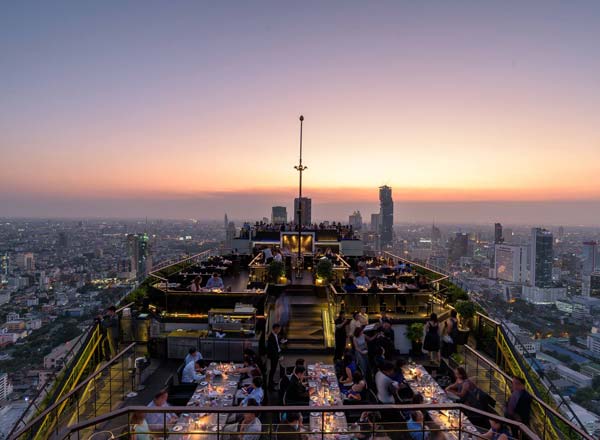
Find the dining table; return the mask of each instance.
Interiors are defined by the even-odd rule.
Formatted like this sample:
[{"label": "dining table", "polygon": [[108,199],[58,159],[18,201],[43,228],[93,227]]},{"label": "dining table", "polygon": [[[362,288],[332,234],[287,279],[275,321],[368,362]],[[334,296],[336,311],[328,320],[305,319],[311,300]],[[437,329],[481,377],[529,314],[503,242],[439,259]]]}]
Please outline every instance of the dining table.
[{"label": "dining table", "polygon": [[[244,366],[240,364],[211,362],[206,370],[205,379],[199,382],[187,405],[191,407],[212,408],[225,408],[233,406],[235,397],[242,375],[235,370]],[[169,439],[182,440],[213,440],[217,438],[217,432],[223,430],[228,421],[228,414],[206,413],[182,413],[170,432]]]},{"label": "dining table", "polygon": [[[456,403],[427,371],[422,365],[411,363],[406,364],[403,368],[403,374],[407,383],[413,392],[423,394],[424,403],[436,403],[440,404],[447,403]],[[428,413],[434,425],[444,430],[446,438],[457,440],[469,440],[477,438],[478,431],[474,424],[465,416],[464,412],[457,410],[429,410]]]},{"label": "dining table", "polygon": [[[323,407],[343,405],[343,395],[341,391],[333,365],[316,363],[308,365],[306,374],[310,398],[309,407]],[[348,433],[348,425],[345,413],[341,412],[318,412],[312,411],[310,415],[309,429],[311,438],[317,439],[322,437],[321,431],[323,431],[323,437],[330,439],[343,440],[350,437]]]}]

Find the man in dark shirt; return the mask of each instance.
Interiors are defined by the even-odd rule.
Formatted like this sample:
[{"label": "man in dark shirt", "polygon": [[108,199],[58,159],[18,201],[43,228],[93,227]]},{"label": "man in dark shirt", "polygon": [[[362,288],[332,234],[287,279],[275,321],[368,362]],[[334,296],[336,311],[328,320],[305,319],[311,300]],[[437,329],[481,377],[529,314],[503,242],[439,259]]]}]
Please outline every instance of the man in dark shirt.
[{"label": "man in dark shirt", "polygon": [[512,393],[506,405],[505,412],[505,417],[521,422],[526,425],[529,424],[531,412],[531,405],[532,397],[525,389],[525,382],[523,378],[514,375],[512,382]]},{"label": "man in dark shirt", "polygon": [[286,403],[290,405],[299,404],[304,404],[309,402],[309,391],[303,383],[305,372],[305,367],[301,366],[296,366],[293,374],[290,379],[290,383],[287,390],[286,395]]},{"label": "man in dark shirt", "polygon": [[116,310],[116,306],[112,306],[107,309],[107,313],[101,322],[102,326],[106,332],[106,338],[108,343],[109,351],[107,354],[105,351],[105,357],[107,361],[113,358],[117,353],[118,342],[119,336],[119,319]]},{"label": "man in dark shirt", "polygon": [[271,392],[275,389],[274,378],[276,372],[279,367],[279,362],[281,350],[280,344],[287,341],[284,339],[279,340],[279,334],[281,330],[281,325],[277,323],[272,325],[272,331],[269,336],[267,340],[267,356],[270,362],[270,366],[268,388]]}]

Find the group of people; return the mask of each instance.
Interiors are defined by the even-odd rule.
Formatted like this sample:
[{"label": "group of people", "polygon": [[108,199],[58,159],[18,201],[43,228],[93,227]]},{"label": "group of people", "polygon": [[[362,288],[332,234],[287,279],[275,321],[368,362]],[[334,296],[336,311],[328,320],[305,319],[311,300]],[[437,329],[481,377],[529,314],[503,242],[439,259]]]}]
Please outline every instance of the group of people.
[{"label": "group of people", "polygon": [[206,284],[203,288],[202,285],[203,279],[200,275],[195,277],[189,288],[193,292],[200,292],[204,289],[224,289],[225,287],[223,280],[218,272],[214,272],[211,277],[207,280]]},{"label": "group of people", "polygon": [[342,286],[345,292],[352,293],[359,291],[365,291],[368,293],[379,293],[383,291],[383,287],[394,284],[403,284],[406,291],[418,291],[422,289],[426,289],[429,285],[426,277],[422,275],[413,277],[409,282],[402,282],[403,277],[407,277],[405,273],[390,270],[389,275],[383,272],[383,277],[376,277],[368,278],[366,269],[359,269],[356,277],[350,269],[344,273],[344,277],[342,282]]},{"label": "group of people", "polygon": [[458,320],[456,310],[451,310],[449,318],[442,323],[439,322],[436,313],[432,313],[429,318],[424,327],[423,349],[429,353],[431,362],[440,363],[441,357],[449,358],[451,354],[455,353],[457,349],[457,345],[459,338]]}]

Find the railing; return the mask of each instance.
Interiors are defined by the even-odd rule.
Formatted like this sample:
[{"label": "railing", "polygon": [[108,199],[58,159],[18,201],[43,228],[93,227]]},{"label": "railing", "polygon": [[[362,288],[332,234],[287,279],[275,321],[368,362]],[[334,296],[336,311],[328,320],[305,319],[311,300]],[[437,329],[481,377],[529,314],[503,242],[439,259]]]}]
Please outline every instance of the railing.
[{"label": "railing", "polygon": [[[465,363],[468,368],[473,368],[473,359],[475,363],[475,376],[484,383],[482,389],[486,391],[486,378],[488,379],[487,387],[490,391],[494,388],[496,401],[502,411],[511,392],[512,375],[517,375],[525,379],[527,388],[532,396],[532,425],[534,429],[542,439],[581,439],[592,440],[592,437],[588,434],[576,415],[566,402],[557,403],[552,393],[545,386],[537,374],[529,365],[508,336],[507,327],[501,323],[478,313],[476,319],[475,337],[477,341],[477,350],[481,351],[496,361],[490,361],[469,346],[464,346]],[[521,352],[526,353],[525,347],[520,345]],[[520,344],[516,336],[512,335],[515,342]],[[485,370],[485,374],[481,374],[481,369]]]},{"label": "railing", "polygon": [[134,368],[135,362],[135,342],[126,347],[100,369],[95,372],[54,403],[31,421],[21,430],[13,434],[9,435],[9,439],[46,439],[55,434],[63,428],[114,410],[116,404],[123,402],[128,394],[134,390],[135,386]]},{"label": "railing", "polygon": [[[292,431],[279,430],[284,421],[280,420],[282,414],[301,413],[307,422],[303,430],[310,434],[311,439],[337,438],[354,432],[363,434],[365,438],[384,438],[404,434],[429,435],[433,438],[440,433],[448,433],[454,438],[465,440],[484,439],[486,430],[482,429],[477,430],[467,419],[476,416],[480,418],[494,420],[511,429],[513,439],[526,440],[539,440],[538,436],[523,424],[468,407],[462,404],[430,404],[410,405],[353,405],[322,407],[292,406],[280,407],[228,407],[224,408],[202,407],[175,407],[161,408],[140,406],[124,408],[66,428],[53,437],[56,440],[89,438],[91,432],[95,431],[95,438],[129,438],[136,433],[132,420],[134,415],[160,414],[160,424],[150,426],[145,433],[164,438],[186,438],[190,435],[200,438],[204,435],[217,440],[237,438],[241,440],[244,435],[255,435],[265,439],[293,437]],[[418,411],[433,417],[417,427],[409,428],[402,418],[402,413],[410,413]],[[241,419],[244,413],[251,413],[250,417],[258,417],[260,424],[253,425],[258,430],[240,433],[235,422]],[[358,417],[363,411],[371,414],[378,413],[381,420],[374,423],[368,422],[358,422]],[[180,413],[177,425],[182,428],[173,432],[173,424],[168,422],[169,414]]]},{"label": "railing", "polygon": [[167,278],[160,275],[160,272],[164,271],[164,270],[174,266],[181,266],[181,269],[190,265],[196,262],[203,261],[214,254],[217,251],[214,249],[211,249],[204,251],[182,259],[172,260],[162,263],[152,268],[148,275],[149,276],[156,278],[168,284]]},{"label": "railing", "polygon": [[[74,344],[65,357],[69,362],[63,366],[60,373],[52,383],[48,382],[30,402],[25,411],[13,426],[8,436],[9,438],[15,431],[23,426],[27,425],[27,420],[44,411],[52,402],[56,402],[71,391],[85,375],[91,372],[103,361],[104,353],[104,341],[101,329],[99,323],[95,322],[83,333],[78,343]],[[129,303],[118,309],[116,313],[121,313],[124,308],[129,307],[134,303]],[[81,338],[85,338],[83,342],[79,343]],[[77,353],[74,352],[78,349]]]}]

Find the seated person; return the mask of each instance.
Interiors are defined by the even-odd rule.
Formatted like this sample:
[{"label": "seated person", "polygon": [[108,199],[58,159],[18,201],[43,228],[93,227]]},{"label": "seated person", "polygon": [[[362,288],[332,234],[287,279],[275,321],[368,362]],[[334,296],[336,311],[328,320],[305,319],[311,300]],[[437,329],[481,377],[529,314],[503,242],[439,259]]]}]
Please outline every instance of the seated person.
[{"label": "seated person", "polygon": [[263,380],[261,376],[257,376],[252,379],[252,386],[244,387],[240,390],[243,397],[240,403],[241,406],[247,406],[249,400],[253,399],[258,405],[261,405],[264,397],[264,391],[262,387],[263,383]]},{"label": "seated person", "polygon": [[196,276],[194,280],[190,286],[190,290],[193,292],[200,292],[202,288],[201,285],[202,281],[202,277],[200,276]]},{"label": "seated person", "polygon": [[409,434],[412,440],[424,440],[429,439],[429,433],[427,427],[424,426],[424,415],[422,411],[412,411],[410,416],[406,423]]},{"label": "seated person", "polygon": [[391,376],[394,374],[394,366],[390,361],[386,361],[375,375],[375,380],[377,391],[377,397],[380,402],[386,404],[395,404],[395,394],[398,390],[400,386],[399,382],[394,381]]},{"label": "seated person", "polygon": [[132,440],[150,440],[150,429],[147,422],[145,418],[145,412],[137,411],[132,414],[131,418],[132,432]]},{"label": "seated person", "polygon": [[224,287],[224,283],[222,279],[216,271],[208,281],[206,285],[207,290],[208,289],[223,289]]},{"label": "seated person", "polygon": [[[223,430],[225,434],[229,433],[232,440],[259,440],[262,432],[262,424],[260,420],[257,416],[256,412],[243,412],[241,421],[225,426]],[[254,400],[250,399],[247,404],[248,408],[259,406]]]},{"label": "seated person", "polygon": [[390,437],[383,431],[381,414],[378,412],[371,411],[369,412],[363,412],[359,420],[360,432],[356,433],[355,437],[360,440],[390,440]]},{"label": "seated person", "polygon": [[354,358],[350,353],[346,353],[342,361],[342,373],[339,379],[340,384],[342,387],[351,387],[353,383],[353,376],[356,371],[358,371],[357,365]]},{"label": "seated person", "polygon": [[202,381],[205,377],[204,372],[206,366],[203,360],[198,360],[187,363],[183,370],[181,382],[184,383],[191,383],[198,382]]},{"label": "seated person", "polygon": [[357,291],[357,287],[353,278],[350,272],[347,272],[343,280],[343,288],[347,293],[355,292]]},{"label": "seated person", "polygon": [[367,386],[366,382],[363,377],[362,373],[360,371],[356,371],[353,375],[352,379],[353,383],[351,387],[347,390],[346,395],[347,400],[362,401],[366,400],[366,394]]},{"label": "seated person", "polygon": [[368,289],[370,284],[370,281],[366,274],[365,270],[361,270],[358,277],[356,278],[355,283],[357,287],[362,287],[360,288]]},{"label": "seated person", "polygon": [[375,366],[376,370],[380,370],[383,365],[386,361],[385,354],[385,348],[382,346],[378,344],[374,344],[373,346],[372,344],[373,349],[369,348],[369,351],[374,353],[373,359],[372,360],[372,364]]},{"label": "seated person", "polygon": [[279,424],[277,428],[276,440],[301,440],[302,436],[301,431],[303,426],[302,421],[302,415],[297,412],[290,412],[281,417],[283,423]]},{"label": "seated person", "polygon": [[368,287],[368,293],[379,293],[383,291],[379,286],[377,279],[374,278]]},{"label": "seated person", "polygon": [[303,383],[306,369],[302,366],[295,367],[294,373],[290,379],[290,383],[287,389],[286,394],[286,402],[288,405],[299,404],[304,404],[309,402],[309,391]]},{"label": "seated person", "polygon": [[483,434],[483,438],[490,440],[509,440],[511,434],[508,428],[503,424],[499,421],[491,419],[489,419],[490,424],[491,428],[487,433]]},{"label": "seated person", "polygon": [[393,380],[399,383],[405,383],[405,378],[403,374],[403,366],[405,365],[405,361],[400,358],[396,360],[394,367],[394,372],[392,376]]},{"label": "seated person", "polygon": [[[173,426],[179,417],[174,413],[167,413],[165,419],[165,414],[161,413],[154,413],[148,412],[145,418],[151,431],[164,431],[164,422],[167,421],[167,427]],[[170,406],[167,401],[168,399],[168,394],[167,390],[161,390],[156,394],[151,402],[146,406],[148,407],[165,408]]]},{"label": "seated person", "polygon": [[203,359],[201,354],[195,347],[191,347],[188,352],[184,360],[184,364],[187,365],[189,362],[194,361],[202,360]]},{"label": "seated person", "polygon": [[234,372],[242,375],[241,380],[243,385],[247,385],[251,383],[254,377],[262,376],[262,372],[256,363],[255,358],[244,354],[243,361],[243,366],[235,369]]},{"label": "seated person", "polygon": [[455,396],[456,400],[460,402],[466,402],[469,393],[474,391],[477,387],[468,377],[466,371],[463,367],[459,367],[454,370],[455,382],[447,387],[445,391],[452,396],[450,397]]}]

